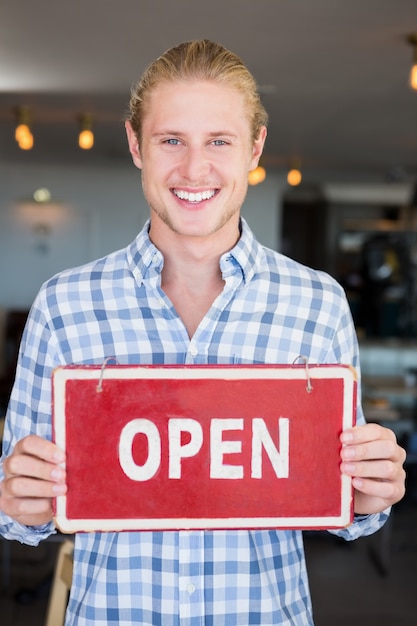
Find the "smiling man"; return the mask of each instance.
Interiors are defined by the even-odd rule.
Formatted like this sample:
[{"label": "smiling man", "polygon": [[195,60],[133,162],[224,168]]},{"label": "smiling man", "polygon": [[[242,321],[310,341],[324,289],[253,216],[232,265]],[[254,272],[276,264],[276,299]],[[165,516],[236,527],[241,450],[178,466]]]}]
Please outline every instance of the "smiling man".
[{"label": "smiling man", "polygon": [[171,230],[182,236],[191,235],[202,239],[216,234],[216,246],[233,246],[237,239],[240,208],[245,198],[247,189],[247,172],[255,168],[261,154],[266,134],[265,126],[259,129],[259,135],[253,143],[251,136],[244,95],[232,87],[201,80],[184,80],[164,83],[153,88],[148,97],[148,108],[140,131],[141,145],[139,149],[137,136],[130,123],[126,124],[131,153],[135,164],[142,169],[142,179],[144,192],[153,213],[152,232],[157,237],[157,229],[162,229],[161,220]]},{"label": "smiling man", "polygon": [[[176,46],[151,64],[132,93],[126,130],[133,162],[142,172],[143,189],[150,208],[150,219],[129,247],[82,267],[60,273],[43,286],[34,303],[23,338],[16,379],[8,411],[5,431],[0,504],[0,526],[3,536],[35,545],[54,531],[52,520],[52,498],[67,491],[63,454],[51,441],[51,373],[56,366],[73,363],[102,364],[105,358],[115,354],[120,364],[291,364],[302,353],[312,363],[349,363],[359,370],[358,347],[347,301],[341,288],[329,275],[309,269],[259,244],[239,213],[247,191],[248,172],[256,167],[265,142],[267,118],[253,78],[239,57],[211,41],[195,41]],[[268,530],[92,533],[77,535],[72,589],[66,619],[66,626],[132,625],[256,625],[311,626],[313,622],[301,531]],[[390,430],[365,424],[358,396],[358,426],[342,433],[341,471],[353,477],[355,514],[353,524],[337,533],[348,540],[377,531],[387,519],[389,507],[404,495],[404,453]]]},{"label": "smiling man", "polygon": [[171,299],[191,338],[213,302],[223,289],[224,282],[219,265],[220,256],[235,245],[239,239],[240,209],[246,195],[248,171],[255,168],[262,152],[266,134],[265,126],[260,127],[254,141],[248,119],[247,104],[244,93],[231,86],[196,78],[171,79],[153,87],[147,98],[144,118],[139,129],[133,129],[131,121],[126,123],[129,146],[135,165],[142,170],[143,191],[151,209],[150,238],[167,261],[162,272],[162,288]]}]

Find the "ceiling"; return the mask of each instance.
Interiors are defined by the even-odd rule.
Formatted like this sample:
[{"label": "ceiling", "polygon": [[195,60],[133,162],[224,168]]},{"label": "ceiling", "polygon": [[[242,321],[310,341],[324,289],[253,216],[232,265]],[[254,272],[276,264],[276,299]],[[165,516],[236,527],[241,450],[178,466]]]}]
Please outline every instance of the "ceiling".
[{"label": "ceiling", "polygon": [[[74,0],[65,3],[54,0],[3,0],[0,4],[0,162],[81,164],[85,166],[128,162],[129,158],[122,122],[131,88],[149,62],[169,47],[187,39],[212,38],[238,53],[256,76],[270,120],[265,159],[266,166],[285,170],[293,160],[300,160],[306,178],[336,180],[351,177],[363,180],[417,180],[417,94],[407,86],[413,51],[405,39],[409,33],[417,31],[417,0],[209,0],[203,3],[198,0]],[[35,146],[31,152],[20,151],[14,140],[14,107],[27,104],[32,111]],[[82,111],[93,114],[96,139],[94,148],[86,153],[77,147],[77,117]]]}]

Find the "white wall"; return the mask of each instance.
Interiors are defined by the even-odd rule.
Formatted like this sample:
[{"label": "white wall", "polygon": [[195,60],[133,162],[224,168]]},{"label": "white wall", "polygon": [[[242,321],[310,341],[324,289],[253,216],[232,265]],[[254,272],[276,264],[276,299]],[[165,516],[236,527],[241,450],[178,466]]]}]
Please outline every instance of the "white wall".
[{"label": "white wall", "polygon": [[[0,308],[28,308],[43,281],[60,270],[80,264],[127,245],[134,237],[148,216],[149,212],[141,190],[139,173],[133,166],[119,165],[100,169],[54,166],[0,164]],[[283,183],[277,174],[271,173],[263,184],[249,189],[243,212],[260,241],[269,247],[277,249],[280,238],[280,208]],[[35,190],[41,187],[48,187],[57,203],[50,206],[35,205],[30,201]]]}]

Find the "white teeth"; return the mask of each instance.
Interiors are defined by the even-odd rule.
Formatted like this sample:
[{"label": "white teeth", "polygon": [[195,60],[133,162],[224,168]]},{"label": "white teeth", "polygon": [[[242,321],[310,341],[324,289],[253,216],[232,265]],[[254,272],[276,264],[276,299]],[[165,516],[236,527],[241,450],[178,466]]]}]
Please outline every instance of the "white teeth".
[{"label": "white teeth", "polygon": [[180,199],[185,200],[189,202],[195,202],[195,203],[212,198],[215,194],[215,190],[208,190],[200,192],[189,192],[182,190],[174,190],[175,195]]}]

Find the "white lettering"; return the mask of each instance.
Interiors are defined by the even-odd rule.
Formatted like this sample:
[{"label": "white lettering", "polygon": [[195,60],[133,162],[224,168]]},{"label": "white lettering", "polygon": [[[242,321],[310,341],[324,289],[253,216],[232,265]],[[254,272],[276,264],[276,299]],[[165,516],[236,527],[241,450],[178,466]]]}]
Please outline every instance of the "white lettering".
[{"label": "white lettering", "polygon": [[[181,459],[195,456],[201,448],[203,441],[203,432],[201,424],[196,420],[189,418],[173,418],[169,420],[168,427],[169,453],[169,478],[181,479]],[[186,432],[190,434],[190,439],[188,443],[181,445],[181,433]]]},{"label": "white lettering", "polygon": [[279,451],[274,442],[262,418],[254,418],[252,424],[252,463],[251,474],[252,478],[262,478],[262,449],[264,448],[275,472],[278,478],[288,478],[289,474],[289,419],[280,417],[278,421]]},{"label": "white lettering", "polygon": [[[157,425],[149,419],[139,418],[127,423],[122,430],[119,441],[119,460],[122,470],[132,481],[147,481],[153,478],[160,468],[162,451],[161,438]],[[289,418],[279,417],[278,422],[277,442],[273,439],[263,418],[253,418],[252,423],[251,478],[261,479],[263,472],[263,459],[264,451],[269,460],[277,478],[289,478]],[[210,422],[210,479],[244,479],[244,465],[225,463],[225,455],[242,454],[242,439],[223,440],[225,431],[244,431],[244,418],[212,418]],[[171,418],[168,422],[168,479],[178,479],[182,477],[182,459],[194,457],[202,450],[204,436],[202,424],[193,418]],[[137,435],[145,435],[147,442],[147,458],[139,465],[133,457],[134,440]],[[184,444],[182,433],[188,433],[190,439]]]},{"label": "white lettering", "polygon": [[223,441],[223,431],[243,430],[243,418],[229,418],[225,419],[215,418],[211,420],[210,433],[210,455],[211,459],[210,466],[210,478],[241,479],[244,475],[243,465],[231,465],[223,463],[223,458],[225,454],[232,454],[241,453],[242,449],[242,441]]},{"label": "white lettering", "polygon": [[[146,419],[138,418],[127,423],[122,430],[119,442],[119,462],[124,472],[131,480],[138,481],[146,481],[154,477],[159,468],[161,460],[161,442],[159,432],[157,426],[151,421]],[[143,465],[137,465],[133,458],[132,450],[134,438],[137,434],[142,434],[147,437],[148,447],[148,455],[147,459]]]}]

